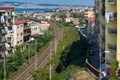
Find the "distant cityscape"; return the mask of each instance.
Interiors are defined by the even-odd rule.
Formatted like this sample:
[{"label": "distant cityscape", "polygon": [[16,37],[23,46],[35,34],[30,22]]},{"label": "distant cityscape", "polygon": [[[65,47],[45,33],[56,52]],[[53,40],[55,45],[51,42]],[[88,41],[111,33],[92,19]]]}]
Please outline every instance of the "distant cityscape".
[{"label": "distant cityscape", "polygon": [[16,8],[64,8],[77,7],[94,7],[91,5],[64,5],[60,4],[62,5],[58,4],[48,4],[36,3],[32,3],[20,2],[16,2],[6,1],[2,1],[4,2],[0,2],[0,6],[14,6]]}]

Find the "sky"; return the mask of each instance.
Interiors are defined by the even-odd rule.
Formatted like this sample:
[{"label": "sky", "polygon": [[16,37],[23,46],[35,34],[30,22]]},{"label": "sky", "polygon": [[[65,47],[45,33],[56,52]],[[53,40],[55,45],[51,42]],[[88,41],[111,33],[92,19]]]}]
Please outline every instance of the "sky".
[{"label": "sky", "polygon": [[43,3],[53,4],[57,4],[70,5],[94,5],[94,0],[0,0],[1,1],[9,1],[22,2],[30,2]]}]

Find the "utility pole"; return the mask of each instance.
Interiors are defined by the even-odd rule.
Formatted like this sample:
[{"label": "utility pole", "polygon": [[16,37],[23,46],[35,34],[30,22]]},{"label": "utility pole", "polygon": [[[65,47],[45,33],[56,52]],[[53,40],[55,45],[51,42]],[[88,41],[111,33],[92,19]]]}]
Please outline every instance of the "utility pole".
[{"label": "utility pole", "polygon": [[50,79],[51,80],[52,78],[51,73],[52,67],[51,62],[50,65],[50,74],[49,72],[50,76],[49,75]]},{"label": "utility pole", "polygon": [[61,28],[61,41],[63,41],[63,28]]},{"label": "utility pole", "polygon": [[29,52],[28,57],[30,61],[30,42],[28,45],[28,54]]},{"label": "utility pole", "polygon": [[[52,80],[51,72],[52,70],[52,66],[51,62],[50,62],[49,71],[49,75],[50,73],[49,78],[51,80]],[[50,61],[52,60],[52,56],[51,58],[52,54],[52,48],[51,50],[52,41],[50,44]]]},{"label": "utility pole", "polygon": [[5,52],[3,52],[4,56],[4,80],[6,80],[6,57]]},{"label": "utility pole", "polygon": [[35,70],[37,70],[37,39],[35,39]]},{"label": "utility pole", "polygon": [[57,40],[55,38],[55,54],[57,51]]}]

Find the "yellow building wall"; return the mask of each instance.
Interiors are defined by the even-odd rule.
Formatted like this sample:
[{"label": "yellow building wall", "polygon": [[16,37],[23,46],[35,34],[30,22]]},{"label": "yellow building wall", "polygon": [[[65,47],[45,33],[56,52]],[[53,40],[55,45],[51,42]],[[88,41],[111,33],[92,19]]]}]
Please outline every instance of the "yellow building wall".
[{"label": "yellow building wall", "polygon": [[[111,51],[113,50],[108,49],[108,44],[114,44],[112,45],[116,44],[117,46],[117,35],[115,34],[111,34],[108,32],[108,28],[111,28],[116,29],[117,27],[117,21],[110,20],[109,23],[106,23],[106,36],[105,34],[106,38],[105,49],[106,51],[110,51],[110,52],[105,54],[106,58],[105,56],[106,60],[106,62],[110,62],[114,59],[116,59],[116,51]],[[106,0],[105,4],[106,10],[106,12],[116,12],[117,10],[117,5],[116,7],[117,2],[116,4],[111,4],[107,1],[109,0]],[[106,65],[106,67],[110,67],[110,65]]]},{"label": "yellow building wall", "polygon": [[120,69],[120,0],[117,0],[117,5],[118,3],[117,8],[117,58],[119,65],[118,65]]}]

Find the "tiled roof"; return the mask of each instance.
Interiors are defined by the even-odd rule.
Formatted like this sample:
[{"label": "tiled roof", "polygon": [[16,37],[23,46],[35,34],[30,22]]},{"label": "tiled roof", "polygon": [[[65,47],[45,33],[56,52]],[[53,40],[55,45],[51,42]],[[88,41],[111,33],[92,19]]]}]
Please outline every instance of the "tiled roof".
[{"label": "tiled roof", "polygon": [[15,23],[15,25],[23,24],[29,22],[29,20],[16,20]]},{"label": "tiled roof", "polygon": [[94,22],[95,18],[86,18],[86,20]]},{"label": "tiled roof", "polygon": [[37,37],[41,36],[41,34],[33,34],[32,37],[36,38]]},{"label": "tiled roof", "polygon": [[14,10],[16,8],[12,7],[0,7],[0,10]]}]

